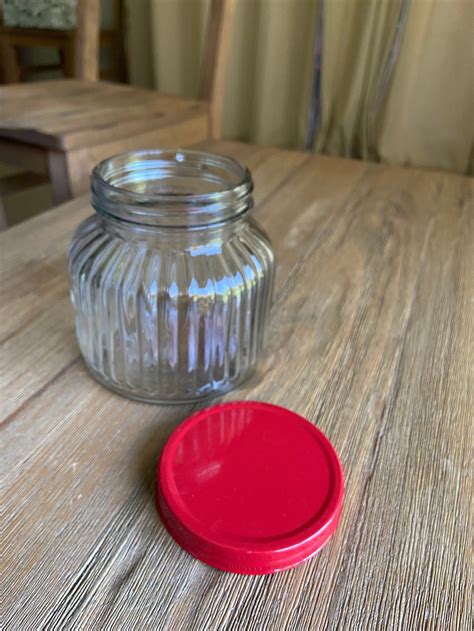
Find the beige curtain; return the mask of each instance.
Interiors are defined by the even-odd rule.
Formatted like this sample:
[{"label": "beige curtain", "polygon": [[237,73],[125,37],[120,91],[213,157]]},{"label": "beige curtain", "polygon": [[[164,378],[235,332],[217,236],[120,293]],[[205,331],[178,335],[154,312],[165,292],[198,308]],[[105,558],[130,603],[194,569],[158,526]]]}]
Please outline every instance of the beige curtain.
[{"label": "beige curtain", "polygon": [[412,3],[408,19],[399,61],[395,69],[378,137],[378,151],[381,159],[396,163],[446,169],[462,173],[473,173],[474,87],[474,2],[470,0],[426,0]]},{"label": "beige curtain", "polygon": [[[259,143],[292,147],[302,147],[306,126],[306,114],[311,78],[312,51],[316,26],[317,0],[238,0],[234,27],[233,46],[228,72],[225,108],[225,136]],[[195,96],[197,92],[201,57],[209,0],[128,0],[129,52],[130,74],[132,82],[187,96]]]},{"label": "beige curtain", "polygon": [[474,109],[473,68],[474,2],[469,0],[326,0],[324,13],[322,68],[322,124],[317,139],[317,150],[332,154],[383,160],[390,163],[447,169],[463,173],[468,172],[473,140],[473,115]]},{"label": "beige curtain", "polygon": [[[228,70],[224,127],[226,137],[302,149],[308,127],[310,96],[314,79],[315,41],[322,41],[321,59],[320,112],[314,149],[321,152],[416,166],[442,168],[463,173],[468,171],[472,147],[474,96],[472,69],[473,0],[238,0],[232,55]],[[186,96],[196,96],[209,0],[128,0],[128,43],[131,82]]]}]

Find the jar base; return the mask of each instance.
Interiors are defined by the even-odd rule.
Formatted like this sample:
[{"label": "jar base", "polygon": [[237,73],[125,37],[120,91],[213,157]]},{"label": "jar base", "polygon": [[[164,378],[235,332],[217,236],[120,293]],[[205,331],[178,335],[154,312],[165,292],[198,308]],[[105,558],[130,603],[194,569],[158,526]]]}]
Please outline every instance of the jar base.
[{"label": "jar base", "polygon": [[103,386],[117,394],[125,398],[131,399],[139,402],[158,405],[181,405],[189,403],[195,403],[220,396],[238,387],[253,376],[256,368],[252,368],[239,379],[235,382],[227,383],[218,389],[212,390],[201,395],[178,398],[173,398],[165,399],[151,396],[143,395],[122,389],[110,381],[106,379],[85,362],[84,363],[92,377]]}]

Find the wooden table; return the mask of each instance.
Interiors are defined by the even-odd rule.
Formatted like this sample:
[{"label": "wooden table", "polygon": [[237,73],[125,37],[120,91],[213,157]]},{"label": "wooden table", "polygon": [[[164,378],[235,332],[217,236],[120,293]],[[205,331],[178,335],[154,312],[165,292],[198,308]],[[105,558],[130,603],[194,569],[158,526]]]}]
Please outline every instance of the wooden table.
[{"label": "wooden table", "polygon": [[224,142],[213,147],[244,160],[252,170],[256,184],[256,216],[271,235],[279,262],[269,348],[257,376],[224,399],[261,399],[286,406],[314,421],[334,443],[345,467],[346,495],[340,528],[325,549],[311,561],[291,571],[261,577],[239,576],[217,571],[192,558],[175,544],[158,520],[153,497],[155,461],[168,435],[197,406],[161,407],[128,401],[99,386],[86,372],[75,341],[66,270],[66,246],[77,223],[91,211],[84,196],[3,233],[0,242],[2,276],[1,327],[4,511],[4,629],[315,629],[468,629],[468,583],[471,486],[467,475],[472,448],[472,306],[473,287],[472,180],[444,173],[403,169]]}]

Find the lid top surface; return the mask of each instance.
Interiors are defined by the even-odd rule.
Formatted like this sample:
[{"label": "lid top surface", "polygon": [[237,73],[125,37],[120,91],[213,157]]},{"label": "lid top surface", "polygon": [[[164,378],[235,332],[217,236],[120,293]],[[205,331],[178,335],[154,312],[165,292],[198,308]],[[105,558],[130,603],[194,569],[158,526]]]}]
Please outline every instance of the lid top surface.
[{"label": "lid top surface", "polygon": [[301,543],[323,531],[341,505],[343,489],[342,470],[335,451],[325,436],[307,420],[286,409],[260,402],[232,402],[202,410],[185,421],[172,435],[164,449],[160,463],[159,482],[164,499],[169,509],[189,531],[206,541],[229,548],[248,550],[281,550]]}]

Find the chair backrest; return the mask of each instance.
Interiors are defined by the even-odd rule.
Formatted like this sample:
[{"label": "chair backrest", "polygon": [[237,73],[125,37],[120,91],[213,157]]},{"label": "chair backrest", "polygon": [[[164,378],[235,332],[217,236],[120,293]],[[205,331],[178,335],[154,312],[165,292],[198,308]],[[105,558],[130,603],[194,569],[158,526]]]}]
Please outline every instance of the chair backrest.
[{"label": "chair backrest", "polygon": [[231,45],[232,30],[236,4],[236,0],[211,0],[210,12],[199,88],[199,98],[210,102],[210,133],[213,138],[220,138],[222,134],[224,98],[226,71]]},{"label": "chair backrest", "polygon": [[[100,0],[69,0],[58,14],[52,11],[56,6],[53,0],[44,3],[44,8],[39,1],[35,9],[38,13],[32,13],[29,5],[14,5],[12,0],[3,5],[4,19],[0,19],[0,45],[6,83],[16,82],[21,79],[21,70],[17,50],[21,48],[49,47],[58,48],[62,51],[64,65],[68,75],[81,79],[94,80],[98,79],[99,63],[100,10]],[[42,65],[29,67],[35,69],[54,69],[56,64]],[[119,0],[115,0],[116,4],[120,4]]]},{"label": "chair backrest", "polygon": [[75,69],[74,74],[76,78],[85,80],[96,81],[99,76],[99,49],[100,27],[100,0],[78,0],[77,11],[77,24],[75,38]]},{"label": "chair backrest", "polygon": [[[224,95],[226,71],[231,45],[232,30],[237,0],[211,0],[205,45],[199,88],[199,98],[210,103],[211,111],[211,135],[215,138],[219,138],[222,134]],[[75,77],[92,81],[98,78],[99,64],[100,0],[78,0],[78,9],[76,51],[76,66]],[[116,10],[120,3],[116,3]]]},{"label": "chair backrest", "polygon": [[[204,54],[199,87],[199,98],[210,102],[211,108],[211,127],[213,137],[221,137],[222,130],[225,78],[226,70],[231,44],[232,29],[236,5],[236,0],[211,0]],[[100,5],[100,0],[78,0],[77,36],[76,41],[76,62],[75,77],[95,81],[98,77],[99,65]],[[115,9],[115,20],[121,3],[116,2]]]},{"label": "chair backrest", "polygon": [[[210,103],[211,113],[210,120],[211,135],[216,138],[221,137],[222,133],[224,94],[227,64],[230,53],[232,30],[237,0],[211,0],[210,9],[199,88],[199,98]],[[98,79],[99,73],[100,13],[100,0],[77,0],[77,21],[74,36],[74,76],[79,79],[94,81]],[[120,0],[115,0],[115,22],[121,9],[121,4]]]}]

